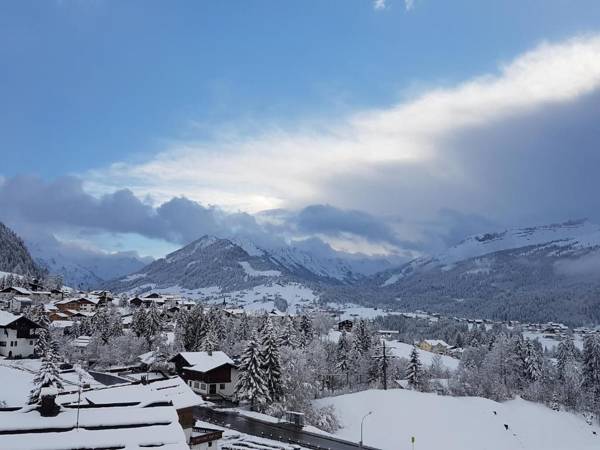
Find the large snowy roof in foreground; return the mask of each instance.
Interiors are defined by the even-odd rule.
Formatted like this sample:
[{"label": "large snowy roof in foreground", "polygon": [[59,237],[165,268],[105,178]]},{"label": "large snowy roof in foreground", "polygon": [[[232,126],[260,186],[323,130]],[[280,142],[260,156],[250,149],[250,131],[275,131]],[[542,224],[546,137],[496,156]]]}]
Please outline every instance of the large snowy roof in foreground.
[{"label": "large snowy roof in foreground", "polygon": [[181,352],[180,355],[192,366],[185,369],[201,372],[207,372],[225,364],[235,365],[229,356],[225,353],[221,351],[214,351],[209,356],[208,352]]},{"label": "large snowy roof in foreground", "polygon": [[15,450],[59,450],[107,448],[124,449],[145,449],[149,447],[165,450],[189,450],[184,432],[179,424],[177,413],[172,406],[162,406],[142,408],[138,407],[118,407],[83,408],[79,409],[79,428],[75,429],[77,418],[77,408],[63,408],[56,417],[42,417],[37,410],[24,409],[10,412],[0,412],[0,448]]},{"label": "large snowy roof in foreground", "polygon": [[[94,404],[98,405],[114,403],[140,403],[140,405],[145,405],[157,402],[171,401],[176,409],[180,409],[195,406],[203,403],[203,400],[194,393],[180,377],[173,377],[163,380],[153,381],[148,384],[132,384],[116,385],[83,391],[81,395],[81,404]],[[78,394],[76,393],[59,395],[57,401],[62,404],[77,404]]]}]

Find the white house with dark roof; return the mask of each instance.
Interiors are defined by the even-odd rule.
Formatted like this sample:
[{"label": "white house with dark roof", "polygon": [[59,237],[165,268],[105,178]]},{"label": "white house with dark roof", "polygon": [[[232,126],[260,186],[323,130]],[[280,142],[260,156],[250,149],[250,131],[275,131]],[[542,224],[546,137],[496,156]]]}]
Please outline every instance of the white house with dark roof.
[{"label": "white house with dark roof", "polygon": [[233,396],[238,378],[238,371],[234,362],[228,355],[221,351],[215,351],[213,352],[182,352],[173,357],[170,361],[174,363],[178,374],[184,379],[194,392],[206,397],[219,396],[228,398]]},{"label": "white house with dark roof", "polygon": [[37,331],[41,326],[22,315],[16,315],[6,311],[0,311],[0,356],[21,358],[34,356],[34,347],[37,340]]}]

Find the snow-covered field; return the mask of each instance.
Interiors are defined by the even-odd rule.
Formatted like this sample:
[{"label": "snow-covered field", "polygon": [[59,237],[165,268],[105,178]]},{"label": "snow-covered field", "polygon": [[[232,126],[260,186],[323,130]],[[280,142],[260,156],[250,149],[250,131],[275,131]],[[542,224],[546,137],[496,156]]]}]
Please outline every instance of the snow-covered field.
[{"label": "snow-covered field", "polygon": [[[391,350],[391,354],[398,357],[409,359],[413,346],[405,343],[385,340],[386,344]],[[418,349],[419,357],[422,364],[426,366],[430,366],[434,359],[435,353]],[[458,366],[460,360],[449,356],[441,355],[441,361],[444,366],[451,370],[455,370]]]},{"label": "snow-covered field", "polygon": [[[534,332],[527,331],[523,332],[523,337],[530,339],[538,339],[544,348],[550,350],[555,349],[559,345],[560,341],[549,337],[545,337],[543,333],[539,332]],[[577,348],[581,350],[583,349],[583,337],[580,335],[575,335],[574,339],[574,343]]]},{"label": "snow-covered field", "polygon": [[556,412],[542,405],[518,399],[502,403],[476,397],[448,397],[406,390],[371,390],[314,401],[319,406],[334,404],[343,427],[336,433],[339,437],[356,442],[360,440],[360,421],[370,410],[373,414],[366,418],[364,424],[364,443],[384,450],[411,449],[410,438],[415,437],[415,450],[594,450],[600,448],[600,427],[588,425],[582,417],[566,412]]}]

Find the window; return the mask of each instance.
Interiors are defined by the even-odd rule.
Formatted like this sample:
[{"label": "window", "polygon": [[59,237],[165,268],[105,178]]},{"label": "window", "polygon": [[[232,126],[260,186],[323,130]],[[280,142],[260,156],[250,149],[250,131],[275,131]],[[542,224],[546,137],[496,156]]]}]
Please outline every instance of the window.
[{"label": "window", "polygon": [[208,442],[208,447],[212,447],[213,442],[211,441]]},{"label": "window", "polygon": [[0,341],[0,347],[6,347],[6,341]]},{"label": "window", "polygon": [[33,340],[30,340],[29,343],[29,345],[34,345],[34,344]]},{"label": "window", "polygon": [[219,387],[220,390],[224,390],[225,388],[225,384],[220,384]]},{"label": "window", "polygon": [[206,384],[202,383],[200,389],[204,391],[205,389],[206,391]]},{"label": "window", "polygon": [[198,381],[194,381],[194,386],[197,390],[199,388],[200,384]]},{"label": "window", "polygon": [[191,380],[188,380],[188,385],[191,387],[193,387],[193,383],[195,383]]}]

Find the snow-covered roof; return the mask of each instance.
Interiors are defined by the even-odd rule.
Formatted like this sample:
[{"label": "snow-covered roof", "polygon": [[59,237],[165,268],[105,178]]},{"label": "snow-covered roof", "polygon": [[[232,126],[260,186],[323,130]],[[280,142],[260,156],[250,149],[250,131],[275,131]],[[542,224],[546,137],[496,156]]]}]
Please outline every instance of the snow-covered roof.
[{"label": "snow-covered roof", "polygon": [[12,323],[16,320],[22,316],[20,315],[15,315],[7,311],[0,311],[0,326],[6,326]]},{"label": "snow-covered roof", "polygon": [[31,295],[31,291],[25,288],[17,286],[13,286],[6,288],[2,291],[5,292],[15,291],[21,294],[26,296]]},{"label": "snow-covered roof", "polygon": [[16,300],[23,303],[31,303],[32,301],[32,299],[28,297],[24,296],[16,296],[11,300]]},{"label": "snow-covered roof", "polygon": [[[55,328],[66,328],[70,327],[74,325],[74,322],[70,320],[55,320],[50,323],[50,327],[51,326]],[[57,313],[60,314],[62,313]]]},{"label": "snow-covered roof", "polygon": [[79,429],[74,429],[78,412],[76,408],[63,408],[56,417],[43,417],[37,410],[29,408],[8,412],[0,412],[0,448],[15,450],[59,450],[109,448],[139,449],[151,447],[157,447],[163,450],[189,450],[184,432],[178,421],[178,415],[172,406],[136,407],[115,407],[103,407],[81,408],[79,412]]},{"label": "snow-covered roof", "polygon": [[187,370],[190,370],[204,373],[226,364],[235,365],[229,356],[225,353],[221,351],[214,351],[209,356],[208,352],[183,352],[179,353],[192,367],[186,367]]},{"label": "snow-covered roof", "polygon": [[[81,397],[81,404],[94,404],[98,405],[114,403],[140,403],[140,406],[158,402],[171,401],[176,409],[192,407],[203,403],[203,400],[194,393],[181,378],[175,376],[164,380],[152,381],[147,384],[135,383],[137,384],[124,384],[108,386],[100,388],[83,391]],[[59,395],[57,401],[62,404],[77,404],[78,395],[76,392],[68,394]]]},{"label": "snow-covered roof", "polygon": [[445,341],[437,339],[425,339],[424,342],[425,342],[432,346],[436,346],[439,345],[445,347],[450,347],[450,345],[445,342]]},{"label": "snow-covered roof", "polygon": [[100,300],[99,298],[91,296],[86,296],[88,297],[72,297],[61,300],[55,302],[56,305],[61,304],[65,304],[73,302],[84,302],[86,301],[95,304],[97,304]]}]

